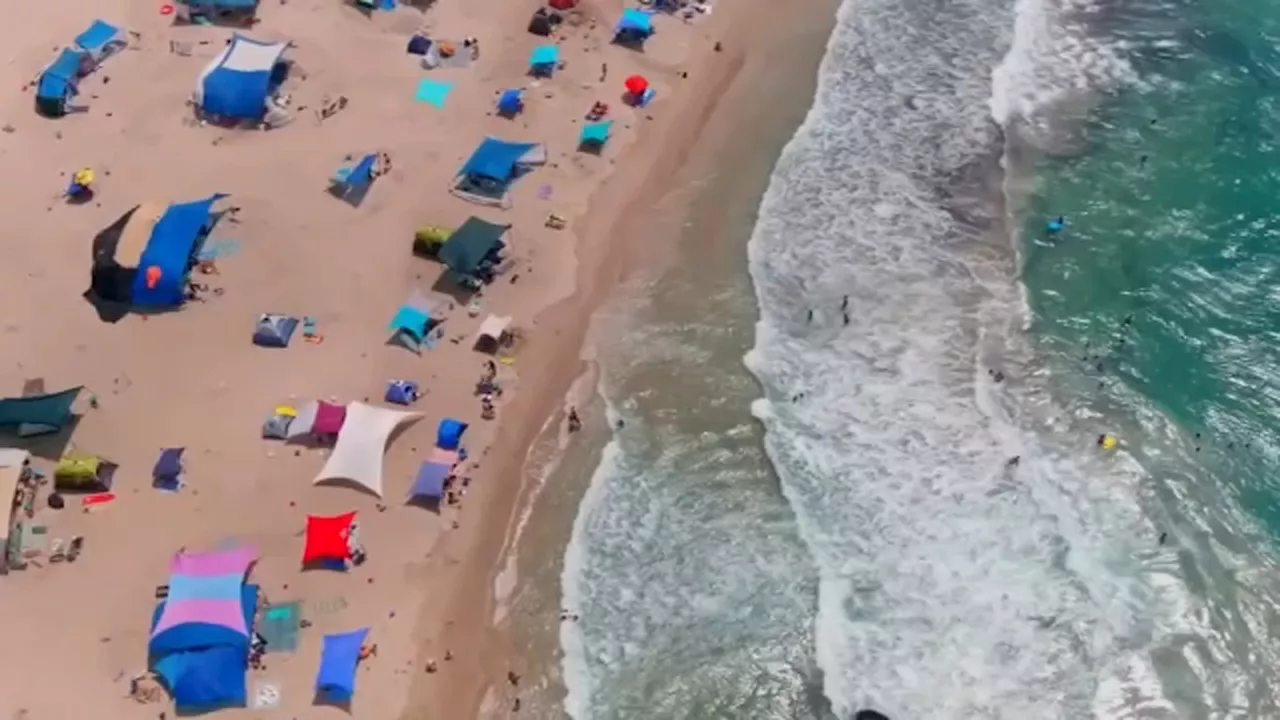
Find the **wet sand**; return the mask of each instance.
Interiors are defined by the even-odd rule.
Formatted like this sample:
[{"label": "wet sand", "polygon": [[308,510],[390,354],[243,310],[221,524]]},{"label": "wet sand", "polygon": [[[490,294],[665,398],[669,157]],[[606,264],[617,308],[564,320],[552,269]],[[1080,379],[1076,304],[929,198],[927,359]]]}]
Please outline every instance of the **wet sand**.
[{"label": "wet sand", "polygon": [[[809,107],[816,71],[834,15],[834,4],[816,3],[784,16],[770,16],[764,3],[735,2],[728,18],[718,16],[715,34],[724,48],[689,63],[702,71],[688,79],[686,90],[699,96],[642,130],[638,146],[660,143],[665,151],[625,177],[634,187],[612,180],[592,199],[577,293],[543,315],[553,322],[566,322],[565,333],[572,341],[545,351],[560,358],[554,365],[564,370],[539,398],[521,397],[543,402],[546,410],[529,416],[562,413],[565,405],[575,405],[589,427],[569,438],[558,423],[524,427],[519,445],[532,448],[526,455],[508,458],[503,477],[522,477],[521,494],[495,498],[508,522],[506,534],[486,534],[467,560],[486,563],[491,570],[473,575],[445,607],[455,642],[483,640],[470,652],[480,657],[476,684],[454,698],[459,704],[438,706],[450,716],[505,717],[517,695],[522,699],[522,713],[532,717],[563,717],[559,638],[562,611],[559,584],[563,555],[577,507],[610,432],[597,393],[599,348],[634,320],[633,309],[672,262],[715,263],[717,275],[723,265],[745,264],[744,245],[775,159]],[[449,698],[430,694],[428,679],[418,695],[426,707]],[[507,671],[519,673],[518,687],[507,683]],[[592,238],[610,237],[609,244],[592,244]],[[566,362],[572,350],[580,362]]]}]

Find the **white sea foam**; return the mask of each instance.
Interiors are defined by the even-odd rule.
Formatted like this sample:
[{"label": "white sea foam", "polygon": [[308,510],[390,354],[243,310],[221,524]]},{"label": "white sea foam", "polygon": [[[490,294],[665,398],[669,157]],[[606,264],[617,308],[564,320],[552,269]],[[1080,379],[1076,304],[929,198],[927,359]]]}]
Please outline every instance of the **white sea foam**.
[{"label": "white sea foam", "polygon": [[[845,4],[824,65],[816,106],[778,163],[749,251],[761,312],[756,347],[746,360],[769,394],[754,410],[768,428],[767,446],[821,573],[815,652],[825,675],[825,692],[841,716],[870,704],[903,718],[1087,718],[1118,690],[1140,698],[1159,697],[1146,648],[1167,622],[1165,598],[1154,593],[1132,551],[1148,541],[1135,498],[1141,469],[1124,455],[1100,456],[1092,448],[1088,426],[1055,407],[1021,338],[1027,315],[1010,259],[990,251],[943,206],[961,196],[974,159],[999,144],[986,113],[1034,115],[1035,107],[1121,75],[1125,67],[1105,47],[1050,25],[1081,7],[1047,9],[1047,0],[1021,0],[1014,18],[992,3],[963,3],[925,19],[901,4],[867,1]],[[998,56],[1001,39],[987,29],[1013,22],[1015,47],[995,77],[996,101],[984,71]],[[986,372],[995,365],[1014,380],[996,384]],[[841,320],[841,295],[850,301],[849,319]]]},{"label": "white sea foam", "polygon": [[[616,437],[605,446],[599,463],[590,480],[588,488],[580,502],[564,558],[561,581],[562,603],[564,609],[575,614],[580,612],[585,594],[582,583],[586,577],[588,532],[587,527],[591,517],[605,500],[609,480],[616,472],[620,450]],[[564,707],[569,716],[576,720],[590,720],[593,677],[582,628],[578,621],[562,621],[560,627],[560,644],[563,654],[562,669],[566,693]],[[610,426],[615,426],[618,419],[617,411],[609,404],[606,413]]]}]

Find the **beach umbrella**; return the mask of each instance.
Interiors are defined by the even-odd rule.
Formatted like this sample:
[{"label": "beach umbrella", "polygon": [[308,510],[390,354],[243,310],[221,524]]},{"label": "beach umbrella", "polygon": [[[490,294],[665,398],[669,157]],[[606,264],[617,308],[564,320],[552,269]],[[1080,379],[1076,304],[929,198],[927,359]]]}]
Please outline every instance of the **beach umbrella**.
[{"label": "beach umbrella", "polygon": [[624,85],[627,91],[633,95],[638,96],[642,95],[649,88],[649,83],[647,79],[640,75],[632,75],[624,80]]}]

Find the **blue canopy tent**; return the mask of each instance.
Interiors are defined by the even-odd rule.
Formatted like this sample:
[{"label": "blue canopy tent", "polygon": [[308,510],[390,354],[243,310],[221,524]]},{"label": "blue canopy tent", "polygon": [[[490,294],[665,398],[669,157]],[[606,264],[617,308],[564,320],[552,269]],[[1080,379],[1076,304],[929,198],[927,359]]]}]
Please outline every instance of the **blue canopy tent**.
[{"label": "blue canopy tent", "polygon": [[614,43],[636,48],[641,48],[645,40],[649,38],[654,32],[651,15],[638,9],[625,9],[615,28]]},{"label": "blue canopy tent", "polygon": [[522,112],[523,108],[522,89],[507,89],[502,91],[497,102],[497,108],[499,115],[510,119]]},{"label": "blue canopy tent", "polygon": [[420,353],[423,345],[428,343],[430,329],[432,322],[430,305],[427,299],[419,292],[415,291],[405,302],[400,305],[386,328],[391,334],[388,344],[398,344],[416,353]]},{"label": "blue canopy tent", "polygon": [[[185,642],[176,647],[156,648],[154,640],[149,650],[150,666],[163,682],[173,699],[178,713],[189,714],[231,707],[244,707],[247,701],[246,675],[250,648],[249,636],[240,637],[229,633],[209,633],[206,637],[193,633],[188,635]],[[246,627],[252,627],[257,604],[259,589],[257,585],[245,584],[241,586],[241,604]],[[153,611],[151,625],[153,633],[168,604],[166,600],[159,603]],[[200,628],[211,629],[209,625],[195,625]]]},{"label": "blue canopy tent", "polygon": [[460,169],[458,179],[452,191],[461,197],[477,203],[504,206],[508,204],[507,194],[510,184],[521,174],[532,167],[546,163],[546,150],[540,144],[511,142],[487,136],[480,144]]},{"label": "blue canopy tent", "polygon": [[342,705],[347,705],[354,696],[356,673],[362,647],[369,631],[367,627],[344,633],[326,634],[323,638],[323,646],[315,684],[315,704],[328,703]]},{"label": "blue canopy tent", "polygon": [[289,44],[285,42],[262,42],[236,33],[224,50],[205,67],[192,97],[201,112],[214,117],[242,120],[259,121],[266,115],[268,100],[281,78],[282,57]]},{"label": "blue canopy tent", "polygon": [[457,450],[460,445],[462,436],[469,425],[464,422],[450,418],[443,418],[439,424],[437,434],[437,447],[447,450]]},{"label": "blue canopy tent", "polygon": [[179,204],[171,204],[156,223],[138,261],[138,271],[133,278],[132,301],[133,305],[156,307],[175,307],[185,300],[185,285],[190,270],[203,242],[216,219],[211,207],[226,194],[215,194],[205,199]]},{"label": "blue canopy tent", "polygon": [[421,395],[419,387],[417,383],[413,381],[403,380],[394,380],[388,382],[384,398],[386,402],[403,406],[408,406],[415,402]]},{"label": "blue canopy tent", "polygon": [[559,62],[559,46],[551,44],[535,47],[529,56],[529,73],[534,76],[549,77],[554,74]]},{"label": "blue canopy tent", "polygon": [[97,18],[90,27],[75,38],[74,43],[78,48],[86,53],[95,65],[100,63],[108,57],[126,46],[123,33],[121,29],[102,20]]},{"label": "blue canopy tent", "polygon": [[379,155],[378,153],[368,153],[353,165],[345,165],[338,168],[331,180],[330,193],[354,206],[358,206],[364,198],[372,185]]},{"label": "blue canopy tent", "polygon": [[70,100],[78,94],[78,81],[84,71],[92,62],[87,53],[79,49],[65,48],[59,55],[40,75],[36,86],[35,103],[37,112],[48,117],[59,117],[68,113]]}]

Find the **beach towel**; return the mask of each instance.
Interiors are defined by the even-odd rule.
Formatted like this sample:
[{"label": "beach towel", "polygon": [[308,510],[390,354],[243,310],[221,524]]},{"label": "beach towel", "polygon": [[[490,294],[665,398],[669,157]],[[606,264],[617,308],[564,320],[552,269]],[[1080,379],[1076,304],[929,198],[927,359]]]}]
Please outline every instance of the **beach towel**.
[{"label": "beach towel", "polygon": [[432,105],[440,109],[444,109],[447,98],[453,87],[453,83],[445,81],[440,81],[429,78],[421,78],[414,96],[414,101]]}]

